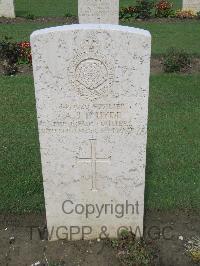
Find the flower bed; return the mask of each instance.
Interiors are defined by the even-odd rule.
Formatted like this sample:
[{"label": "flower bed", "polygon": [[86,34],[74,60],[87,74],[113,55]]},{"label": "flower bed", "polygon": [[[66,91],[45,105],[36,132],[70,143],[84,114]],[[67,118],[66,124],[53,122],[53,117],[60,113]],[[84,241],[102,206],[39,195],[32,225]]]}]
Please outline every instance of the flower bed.
[{"label": "flower bed", "polygon": [[30,65],[32,64],[32,60],[30,42],[24,41],[26,42],[14,43],[7,39],[0,41],[0,56],[1,64],[3,68],[3,71],[5,75],[13,75],[17,73],[18,71],[18,66],[21,64],[25,64]]},{"label": "flower bed", "polygon": [[133,18],[137,19],[162,18],[168,18],[187,19],[200,18],[200,12],[196,12],[193,10],[188,9],[180,10],[175,10],[174,7],[173,3],[167,0],[151,1],[153,0],[137,0],[135,6],[131,6],[123,8],[121,8],[120,13],[120,19],[128,19]]}]

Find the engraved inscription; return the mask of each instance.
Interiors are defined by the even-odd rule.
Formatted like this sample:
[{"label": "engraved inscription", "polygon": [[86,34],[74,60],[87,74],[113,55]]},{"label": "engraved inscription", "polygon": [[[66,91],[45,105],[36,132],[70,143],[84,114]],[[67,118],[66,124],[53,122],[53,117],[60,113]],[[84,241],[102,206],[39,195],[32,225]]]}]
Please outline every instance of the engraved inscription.
[{"label": "engraved inscription", "polygon": [[71,82],[74,88],[78,92],[80,96],[91,97],[89,98],[95,99],[110,92],[109,88],[110,89],[113,83],[114,77],[114,64],[113,59],[103,55],[94,50],[92,44],[88,46],[88,51],[83,53],[78,53],[71,61],[70,65],[68,69],[68,75]]},{"label": "engraved inscription", "polygon": [[94,17],[98,19],[96,20],[100,20],[102,16],[106,16],[110,15],[109,13],[111,8],[110,7],[110,3],[106,3],[106,1],[102,6],[102,3],[101,2],[97,2],[96,5],[92,6],[94,7],[92,9],[89,5],[86,10],[86,8],[85,8],[81,15],[87,17]]},{"label": "engraved inscription", "polygon": [[[59,120],[46,121],[40,121],[39,123],[43,132],[43,133],[51,131],[53,132],[68,133],[87,133],[96,134],[97,132],[102,133],[113,133],[122,135],[126,134],[127,135],[131,133],[135,135],[141,135],[146,134],[146,128],[141,124],[137,114],[136,114],[131,118],[126,114],[134,107],[130,104],[119,103],[113,104],[80,104],[61,104],[59,107],[61,116]],[[135,123],[133,126],[133,119]]]},{"label": "engraved inscription", "polygon": [[79,22],[82,23],[89,23],[87,22],[94,23],[107,23],[118,24],[118,20],[119,20],[118,16],[119,12],[119,0],[79,0],[79,5],[78,3],[79,11]]},{"label": "engraved inscription", "polygon": [[97,163],[110,163],[111,161],[111,156],[107,158],[97,158],[96,155],[96,139],[90,139],[91,151],[91,153],[90,157],[86,158],[77,158],[77,162],[80,163],[90,163],[91,165],[92,182],[92,186],[91,190],[93,191],[97,191],[96,179],[97,173],[97,169],[96,171],[97,165]]},{"label": "engraved inscription", "polygon": [[94,59],[90,58],[92,59],[88,59],[84,60],[77,66],[76,71],[76,81],[77,81],[86,88],[90,90],[92,90],[96,89],[102,85],[107,81],[108,77],[108,72],[106,66],[101,61]]}]

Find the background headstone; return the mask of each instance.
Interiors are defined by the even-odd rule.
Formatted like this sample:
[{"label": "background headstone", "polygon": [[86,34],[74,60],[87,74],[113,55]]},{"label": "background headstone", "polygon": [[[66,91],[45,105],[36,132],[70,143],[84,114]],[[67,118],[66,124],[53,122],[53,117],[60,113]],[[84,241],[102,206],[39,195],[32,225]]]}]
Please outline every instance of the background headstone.
[{"label": "background headstone", "polygon": [[183,0],[183,9],[191,9],[195,11],[200,11],[200,0]]},{"label": "background headstone", "polygon": [[0,17],[15,18],[14,4],[13,0],[0,0]]},{"label": "background headstone", "polygon": [[99,23],[106,24],[119,24],[119,0],[78,0],[78,9],[79,23],[84,24],[90,23],[99,24]]},{"label": "background headstone", "polygon": [[[135,232],[143,232],[144,197],[148,106],[150,60],[151,38],[149,32],[133,28],[111,25],[73,25],[46,29],[34,32],[31,36],[36,100],[45,196],[48,230],[52,233],[51,239],[65,238],[67,234],[68,239],[83,239],[82,229],[92,233],[87,235],[88,239],[103,237],[107,234],[111,237],[116,237],[120,227],[125,226]],[[70,230],[78,233],[70,236]],[[97,210],[103,208],[100,216]],[[107,228],[105,234],[100,232]],[[91,214],[87,214],[87,207]],[[84,226],[89,226],[86,230]]]}]

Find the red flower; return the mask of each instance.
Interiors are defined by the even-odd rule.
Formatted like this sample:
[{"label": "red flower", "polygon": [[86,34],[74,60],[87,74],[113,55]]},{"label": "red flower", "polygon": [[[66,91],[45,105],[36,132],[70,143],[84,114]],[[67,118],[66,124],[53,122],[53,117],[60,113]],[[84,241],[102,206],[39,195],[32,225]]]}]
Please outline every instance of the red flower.
[{"label": "red flower", "polygon": [[30,63],[32,63],[32,59],[31,50],[30,42],[26,41],[18,43],[18,46],[20,50],[20,60],[23,62],[32,64]]}]

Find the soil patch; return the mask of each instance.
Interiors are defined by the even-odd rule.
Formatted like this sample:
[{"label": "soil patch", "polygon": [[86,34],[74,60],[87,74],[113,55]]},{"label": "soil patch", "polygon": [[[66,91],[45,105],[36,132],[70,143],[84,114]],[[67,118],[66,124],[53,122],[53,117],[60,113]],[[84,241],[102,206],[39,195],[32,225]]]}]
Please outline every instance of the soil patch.
[{"label": "soil patch", "polygon": [[173,23],[185,23],[185,22],[189,23],[193,21],[199,21],[200,23],[200,19],[196,18],[189,19],[187,18],[183,19],[175,18],[155,18],[143,19],[139,19],[129,18],[131,19],[127,19],[123,20],[122,18],[121,22],[130,22],[128,23],[140,22],[145,24],[148,23],[153,23],[151,22],[160,24]]},{"label": "soil patch", "polygon": [[[51,22],[57,24],[71,24],[78,23],[78,19],[76,16],[72,16],[70,17],[36,17],[33,19],[29,19],[25,17],[17,17],[13,19],[11,18],[0,17],[0,24],[11,24],[30,23],[49,23]],[[150,23],[153,22],[161,24],[183,22],[187,22],[189,23],[193,21],[199,21],[200,23],[200,19],[194,19],[196,18],[191,19],[187,19],[169,18],[160,18],[140,19],[131,19],[133,18],[130,19],[120,20],[121,23],[128,22],[128,23],[141,22],[145,23],[150,22]]]},{"label": "soil patch", "polygon": [[[116,266],[121,265],[118,259],[119,254],[116,254],[115,250],[104,241],[71,241],[73,242],[62,241],[48,242],[42,239],[38,232],[38,228],[43,228],[46,223],[44,214],[30,214],[26,215],[0,215],[0,265],[15,266],[30,266],[39,261],[41,264],[37,265],[52,265],[49,263],[64,263],[59,265],[108,266]],[[147,211],[145,217],[145,240],[148,245],[154,247],[155,257],[155,261],[150,265],[169,266],[188,266],[196,265],[185,253],[185,244],[187,240],[194,236],[200,236],[200,225],[199,214],[191,211]]]},{"label": "soil patch", "polygon": [[[151,74],[159,74],[164,72],[163,68],[162,57],[152,57],[151,60]],[[192,62],[190,67],[181,72],[181,74],[196,74],[200,73],[200,58],[192,58]]]},{"label": "soil patch", "polygon": [[73,16],[71,17],[40,17],[32,19],[29,19],[21,17],[17,17],[13,19],[9,18],[0,17],[0,24],[20,24],[27,23],[31,24],[36,23],[36,24],[39,23],[52,23],[50,22],[57,24],[73,24],[78,23],[78,21],[77,17]]}]

